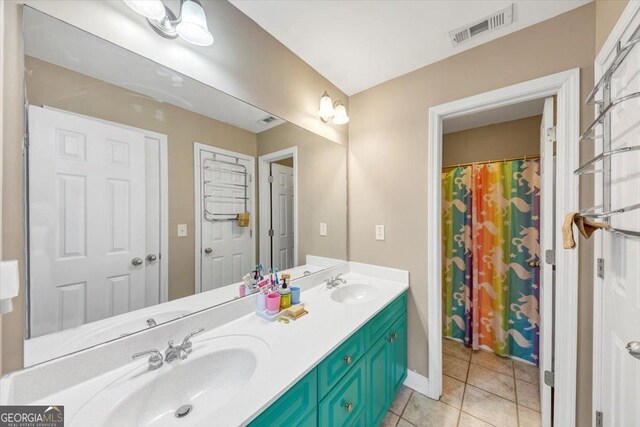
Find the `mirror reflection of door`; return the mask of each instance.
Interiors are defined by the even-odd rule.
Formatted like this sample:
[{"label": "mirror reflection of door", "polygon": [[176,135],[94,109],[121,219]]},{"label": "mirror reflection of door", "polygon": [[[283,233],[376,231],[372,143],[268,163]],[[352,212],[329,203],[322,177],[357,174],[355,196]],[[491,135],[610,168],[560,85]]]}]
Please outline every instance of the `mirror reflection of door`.
[{"label": "mirror reflection of door", "polygon": [[294,267],[294,193],[294,178],[293,157],[284,159],[273,162],[270,165],[270,230],[270,244],[271,250],[270,265],[280,271]]},{"label": "mirror reflection of door", "polygon": [[160,145],[164,143],[157,134],[58,110],[29,106],[30,145],[29,150],[30,308],[30,335],[34,337],[70,328],[166,301],[166,290],[163,291],[159,256],[161,237],[161,172]]},{"label": "mirror reflection of door", "polygon": [[[196,163],[196,193],[198,197],[196,214],[198,218],[200,242],[196,242],[196,259],[200,264],[198,269],[201,278],[196,278],[196,292],[204,292],[235,283],[245,274],[253,269],[255,262],[255,255],[253,231],[253,206],[252,173],[254,166],[254,157],[197,143],[195,143]],[[249,213],[249,223],[243,226],[237,215]]]}]

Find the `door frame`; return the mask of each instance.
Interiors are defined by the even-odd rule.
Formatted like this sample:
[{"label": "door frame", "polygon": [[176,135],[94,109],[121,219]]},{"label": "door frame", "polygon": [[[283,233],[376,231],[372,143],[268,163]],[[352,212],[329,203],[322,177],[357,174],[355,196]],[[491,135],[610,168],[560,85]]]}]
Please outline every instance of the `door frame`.
[{"label": "door frame", "polygon": [[[592,426],[596,427],[596,411],[602,410],[602,384],[603,380],[602,361],[602,352],[604,348],[602,340],[602,330],[604,309],[603,304],[605,283],[603,278],[599,278],[597,274],[597,260],[604,257],[602,234],[598,234],[594,240],[594,254],[592,276],[594,281],[593,294],[593,359],[592,373],[593,377],[592,384]],[[634,28],[640,24],[640,2],[630,0],[601,49],[598,53],[594,62],[594,85],[598,82],[602,75],[610,55],[616,48],[617,43],[630,28]],[[594,207],[603,203],[603,194],[601,186],[596,183],[594,187]],[[602,139],[596,138],[594,154],[602,152]],[[599,114],[594,108],[594,120]]]},{"label": "door frame", "polygon": [[[249,171],[249,188],[251,189],[250,206],[250,237],[252,241],[251,260],[251,265],[256,265],[256,259],[255,213],[256,195],[256,182],[253,178],[255,171],[255,157],[241,153],[194,141],[193,146],[193,162],[194,170],[193,174],[194,184],[194,202],[195,210],[194,214],[195,230],[195,243],[194,247],[195,257],[195,274],[194,293],[201,293],[201,220],[202,202],[200,196],[201,192],[200,175],[199,171],[200,165],[198,153],[200,149],[211,151],[224,155],[244,160],[250,162]],[[238,277],[238,282],[242,279]]]},{"label": "door frame", "polygon": [[[160,233],[160,250],[159,254],[160,266],[160,303],[168,302],[168,276],[169,254],[169,217],[168,166],[168,136],[164,134],[99,118],[62,109],[45,105],[41,108],[52,110],[119,127],[139,132],[143,134],[146,140],[147,138],[158,139],[160,147],[160,222],[161,226]],[[29,171],[27,166],[25,175],[28,175]],[[27,223],[28,225],[28,218],[26,218]]]},{"label": "door frame", "polygon": [[[442,255],[440,239],[431,236],[441,236],[441,187],[443,119],[462,116],[530,100],[557,96],[557,123],[556,127],[557,151],[556,224],[562,224],[564,213],[578,211],[578,177],[572,173],[579,165],[578,141],[580,126],[580,69],[576,68],[435,106],[429,109],[428,168],[427,199],[431,201],[428,205],[428,225],[427,229],[428,255],[427,261],[428,277],[428,343],[429,377],[422,382],[427,396],[438,400],[442,392],[442,321],[441,292]],[[578,327],[578,250],[563,250],[561,233],[556,233],[556,283],[563,283],[556,290],[555,335],[554,426],[575,426],[576,414],[577,331]]]},{"label": "door frame", "polygon": [[298,197],[299,193],[298,188],[298,160],[297,147],[294,146],[271,153],[259,156],[258,161],[258,177],[260,196],[259,195],[260,205],[259,236],[260,236],[260,250],[259,259],[263,260],[263,254],[267,253],[269,249],[268,243],[269,239],[268,232],[269,228],[266,224],[266,220],[269,216],[268,206],[266,202],[269,198],[269,188],[268,184],[269,168],[270,163],[287,158],[293,157],[294,193],[294,204],[293,208],[294,214],[293,222],[294,226],[294,266],[298,266],[298,257],[299,249],[298,238],[299,240],[298,226],[299,202]]}]

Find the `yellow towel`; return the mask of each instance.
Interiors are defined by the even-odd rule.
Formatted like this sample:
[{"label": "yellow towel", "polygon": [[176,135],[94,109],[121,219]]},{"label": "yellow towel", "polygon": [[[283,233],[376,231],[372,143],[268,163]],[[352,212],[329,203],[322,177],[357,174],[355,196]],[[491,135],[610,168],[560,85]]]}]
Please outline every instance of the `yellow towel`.
[{"label": "yellow towel", "polygon": [[239,227],[247,227],[249,226],[250,218],[250,214],[249,212],[246,212],[238,214],[237,218],[237,222]]},{"label": "yellow towel", "polygon": [[572,212],[566,215],[565,220],[562,226],[563,246],[566,249],[573,249],[576,245],[573,234],[573,224],[575,224],[579,232],[584,238],[589,239],[594,232],[598,229],[605,229],[609,228],[607,223],[594,222],[583,216],[578,212]]}]

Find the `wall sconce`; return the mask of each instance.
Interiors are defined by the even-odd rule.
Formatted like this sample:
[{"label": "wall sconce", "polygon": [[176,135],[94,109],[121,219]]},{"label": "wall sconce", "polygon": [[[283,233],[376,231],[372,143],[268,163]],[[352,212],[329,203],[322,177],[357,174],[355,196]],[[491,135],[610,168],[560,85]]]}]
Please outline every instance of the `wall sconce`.
[{"label": "wall sconce", "polygon": [[341,101],[336,101],[335,104],[326,90],[320,100],[320,106],[318,114],[323,122],[327,123],[332,118],[333,123],[339,125],[345,124],[349,122],[349,118],[347,114],[345,106],[343,105]]},{"label": "wall sconce", "polygon": [[174,39],[178,37],[192,44],[199,46],[208,46],[212,45],[214,40],[212,35],[208,29],[204,10],[199,0],[181,0],[180,14],[177,18],[172,11],[164,5],[161,0],[123,0],[125,4],[137,13],[145,17],[153,30],[161,36],[170,39]]}]

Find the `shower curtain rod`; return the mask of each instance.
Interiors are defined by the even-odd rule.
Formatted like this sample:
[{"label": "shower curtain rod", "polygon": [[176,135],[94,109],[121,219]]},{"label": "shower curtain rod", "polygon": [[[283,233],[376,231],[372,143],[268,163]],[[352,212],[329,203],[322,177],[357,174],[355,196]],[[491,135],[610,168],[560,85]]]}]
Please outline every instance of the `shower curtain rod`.
[{"label": "shower curtain rod", "polygon": [[443,166],[443,172],[453,169],[457,167],[463,167],[475,165],[492,163],[512,161],[519,160],[524,160],[528,159],[531,160],[535,160],[540,159],[540,154],[535,154],[533,155],[529,155],[509,158],[505,158],[485,161],[475,162],[462,163],[445,166]]}]

